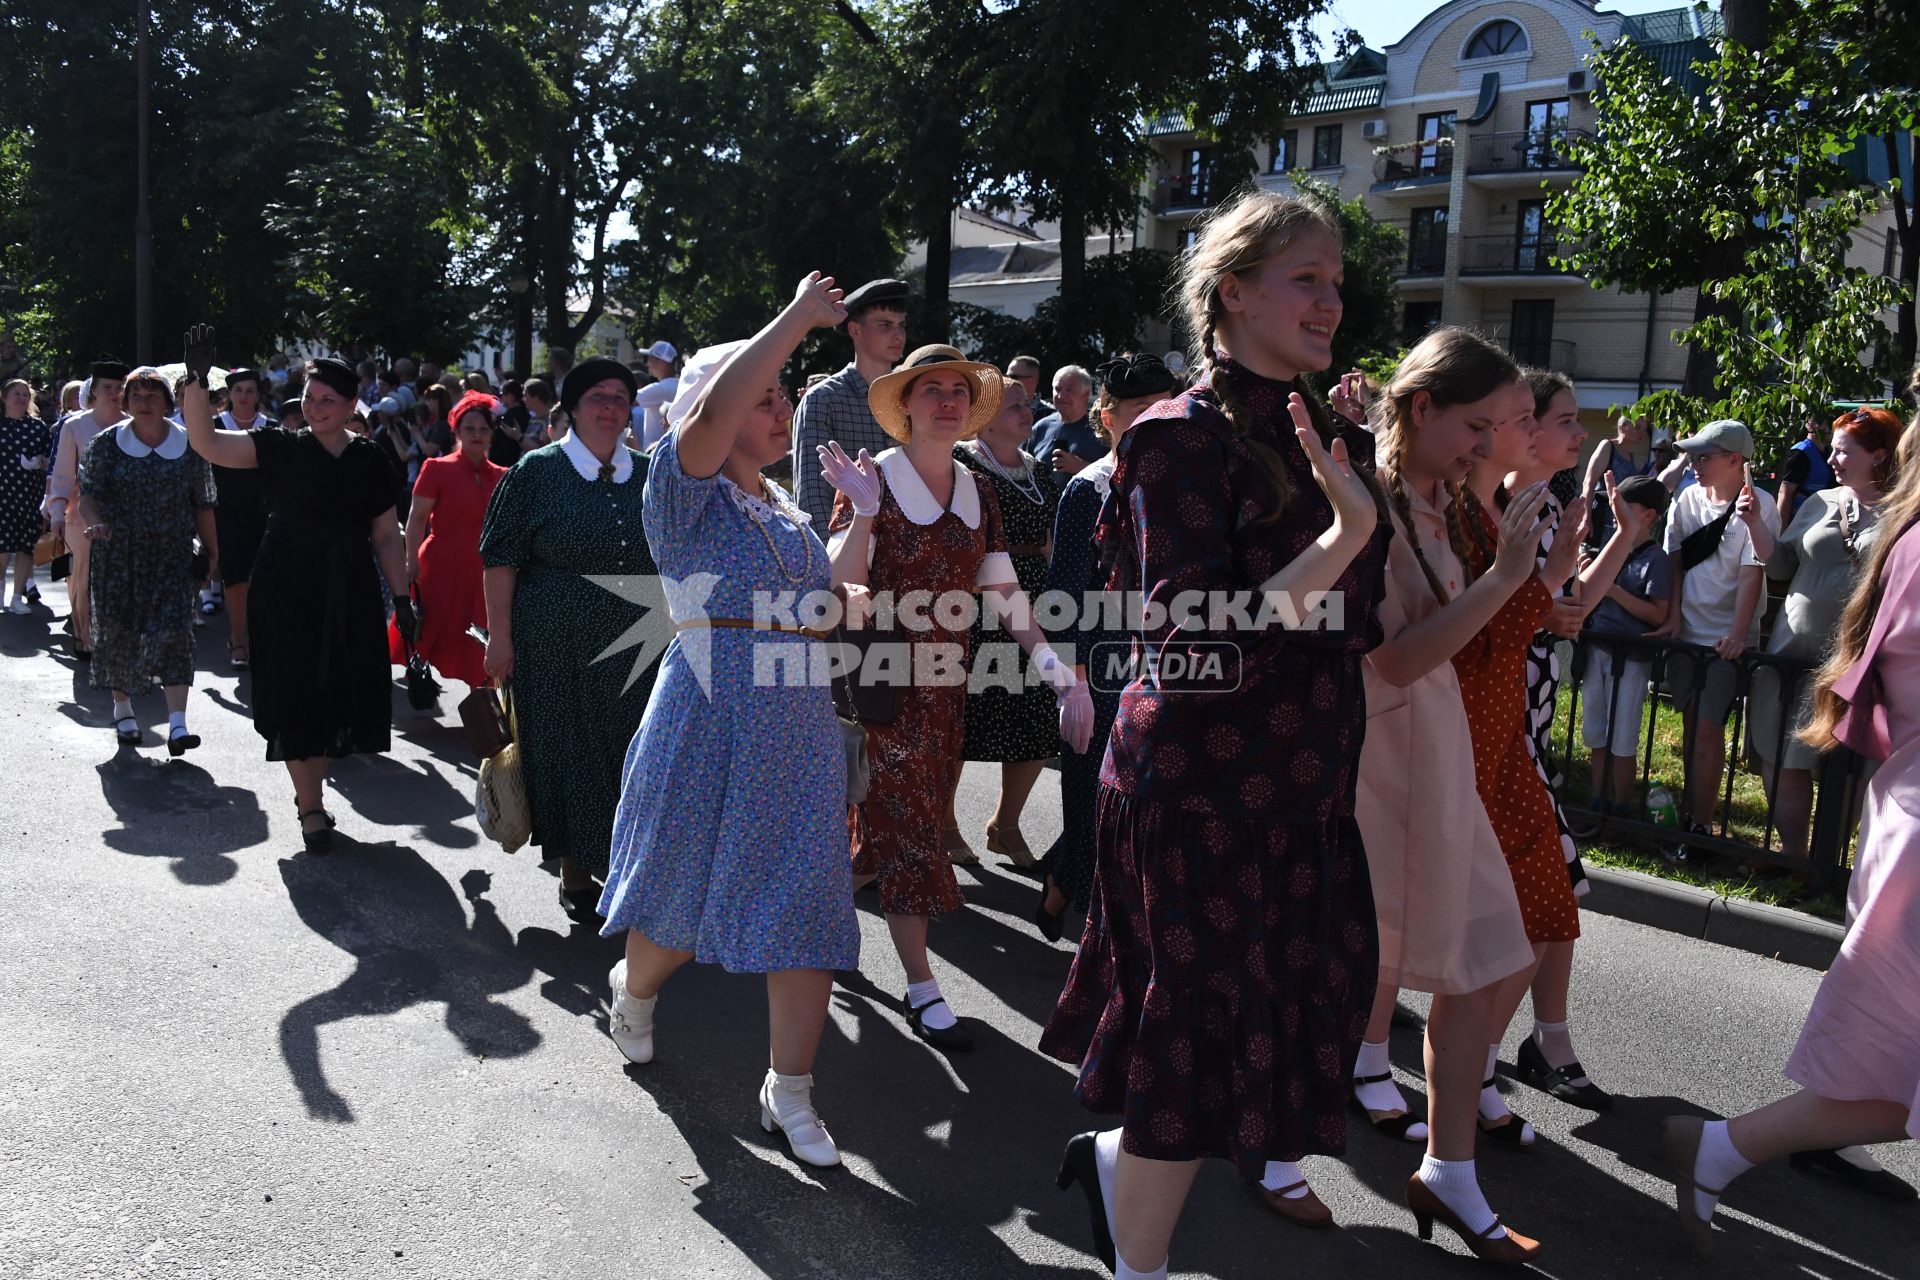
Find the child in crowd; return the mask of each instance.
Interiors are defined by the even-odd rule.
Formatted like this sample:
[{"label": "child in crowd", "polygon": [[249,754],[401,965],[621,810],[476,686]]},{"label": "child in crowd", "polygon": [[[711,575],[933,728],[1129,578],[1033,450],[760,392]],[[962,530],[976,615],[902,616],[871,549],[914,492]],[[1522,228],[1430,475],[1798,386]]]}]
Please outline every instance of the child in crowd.
[{"label": "child in crowd", "polygon": [[[1591,754],[1593,808],[1602,815],[1630,805],[1641,715],[1647,693],[1650,659],[1645,650],[1624,642],[1596,642],[1588,652],[1582,687],[1582,737]],[[1673,594],[1671,560],[1654,533],[1668,506],[1669,495],[1657,477],[1636,474],[1618,484],[1619,497],[1649,512],[1644,533],[1590,618],[1587,629],[1604,635],[1637,638],[1665,625]]]}]

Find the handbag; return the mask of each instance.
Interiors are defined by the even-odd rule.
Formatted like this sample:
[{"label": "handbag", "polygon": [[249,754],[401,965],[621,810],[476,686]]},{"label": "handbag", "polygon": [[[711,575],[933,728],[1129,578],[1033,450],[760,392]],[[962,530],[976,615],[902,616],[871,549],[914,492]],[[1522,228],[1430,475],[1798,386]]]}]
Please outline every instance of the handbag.
[{"label": "handbag", "polygon": [[836,710],[841,717],[872,725],[889,725],[898,715],[904,701],[905,685],[877,681],[866,673],[866,660],[869,650],[879,644],[902,643],[897,625],[884,627],[871,625],[851,630],[842,623],[835,626],[829,643],[852,648],[845,674],[833,676],[831,687]]},{"label": "handbag", "polygon": [[501,690],[507,718],[507,730],[512,740],[498,752],[481,763],[476,788],[475,814],[482,832],[510,853],[515,852],[531,838],[531,821],[511,690],[510,684]]},{"label": "handbag", "polygon": [[847,801],[848,805],[857,805],[863,802],[867,795],[871,778],[871,764],[867,749],[867,728],[857,720],[836,715],[842,732],[846,758],[846,779]]},{"label": "handbag", "polygon": [[401,632],[402,645],[406,656],[405,679],[407,698],[410,706],[417,711],[429,711],[436,705],[441,688],[426,660],[418,653],[412,641]]},{"label": "handbag", "polygon": [[59,537],[50,530],[41,534],[34,547],[34,562],[35,567],[49,564],[66,552],[66,546]]},{"label": "handbag", "polygon": [[458,711],[466,739],[476,758],[482,761],[490,759],[511,743],[512,739],[497,688],[489,686],[475,689],[459,702]]},{"label": "handbag", "polygon": [[1737,500],[1729,502],[1726,508],[1718,517],[1690,533],[1682,539],[1679,550],[1683,570],[1691,570],[1717,552],[1732,518]]}]

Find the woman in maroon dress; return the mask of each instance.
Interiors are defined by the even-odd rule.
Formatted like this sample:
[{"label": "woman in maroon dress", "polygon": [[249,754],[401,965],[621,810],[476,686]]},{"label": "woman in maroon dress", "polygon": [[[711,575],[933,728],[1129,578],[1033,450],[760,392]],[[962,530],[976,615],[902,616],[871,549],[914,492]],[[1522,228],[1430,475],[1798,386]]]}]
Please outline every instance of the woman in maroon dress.
[{"label": "woman in maroon dress", "polygon": [[[416,649],[441,675],[478,687],[489,683],[484,668],[484,644],[468,633],[469,626],[488,629],[480,539],[489,501],[508,469],[489,461],[494,400],[482,392],[469,392],[455,407],[449,420],[458,444],[454,452],[422,462],[406,523],[406,573],[417,602],[420,634]],[[398,631],[389,624],[389,656],[394,663],[406,662],[406,647]]]},{"label": "woman in maroon dress", "polygon": [[[1127,687],[1109,743],[1098,803],[1096,909],[1041,1048],[1081,1067],[1077,1095],[1091,1111],[1122,1116],[1120,1128],[1070,1141],[1059,1181],[1083,1185],[1101,1258],[1121,1276],[1165,1276],[1167,1245],[1202,1157],[1229,1159],[1281,1215],[1312,1226],[1331,1221],[1293,1165],[1303,1156],[1343,1150],[1346,1082],[1367,1018],[1378,956],[1370,881],[1353,808],[1364,712],[1361,659],[1380,634],[1376,618],[1387,534],[1376,497],[1317,408],[1296,391],[1299,375],[1327,368],[1341,311],[1342,247],[1337,225],[1322,206],[1253,191],[1216,215],[1183,260],[1180,289],[1204,382],[1145,413],[1123,440],[1100,532],[1110,588],[1144,592],[1149,613],[1184,591],[1250,600],[1251,620],[1205,619],[1206,630],[1144,625],[1136,649],[1159,664]],[[1202,668],[1175,682],[1175,662],[1224,658],[1218,677]]]}]

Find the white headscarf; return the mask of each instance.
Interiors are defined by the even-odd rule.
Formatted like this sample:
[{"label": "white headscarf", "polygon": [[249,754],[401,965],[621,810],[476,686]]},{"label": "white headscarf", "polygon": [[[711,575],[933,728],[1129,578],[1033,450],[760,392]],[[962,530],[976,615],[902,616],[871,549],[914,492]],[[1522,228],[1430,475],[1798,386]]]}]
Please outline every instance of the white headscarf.
[{"label": "white headscarf", "polygon": [[747,345],[744,339],[702,347],[687,363],[680,375],[678,389],[664,412],[670,429],[677,428],[689,413],[705,385],[736,353]]}]

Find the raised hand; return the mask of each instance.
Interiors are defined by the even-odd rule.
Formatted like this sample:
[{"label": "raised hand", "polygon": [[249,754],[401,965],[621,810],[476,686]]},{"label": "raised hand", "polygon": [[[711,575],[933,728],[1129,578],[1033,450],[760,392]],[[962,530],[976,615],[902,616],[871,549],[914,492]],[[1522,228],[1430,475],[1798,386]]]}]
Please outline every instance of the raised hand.
[{"label": "raised hand", "polygon": [[847,496],[857,516],[870,517],[878,513],[881,499],[881,483],[877,465],[864,448],[856,459],[850,458],[835,440],[817,448],[822,470],[822,477],[839,492]]},{"label": "raised hand", "polygon": [[1613,474],[1609,471],[1604,473],[1608,499],[1616,526],[1630,544],[1637,544],[1652,517],[1653,512],[1621,497]]},{"label": "raised hand", "polygon": [[1288,408],[1294,423],[1296,436],[1307,456],[1316,481],[1333,505],[1336,525],[1342,530],[1363,538],[1372,533],[1378,521],[1378,510],[1371,489],[1351,465],[1344,440],[1335,437],[1330,447],[1323,445],[1312,423],[1304,401],[1297,392],[1289,396]]},{"label": "raised hand", "polygon": [[213,328],[206,325],[197,325],[186,330],[183,336],[183,361],[188,371],[194,375],[204,384],[215,358],[215,337]]},{"label": "raised hand", "polygon": [[1356,424],[1365,424],[1369,400],[1366,375],[1357,369],[1342,376],[1330,395],[1332,410]]},{"label": "raised hand", "polygon": [[[1542,580],[1556,593],[1576,572],[1590,512],[1590,503],[1577,502],[1563,514],[1554,534],[1554,542],[1547,555],[1541,571]],[[1608,472],[1608,483],[1613,481]]]},{"label": "raised hand", "polygon": [[796,288],[792,304],[795,311],[806,319],[810,328],[833,327],[846,319],[846,309],[842,302],[844,291],[836,286],[833,278],[813,270]]},{"label": "raised hand", "polygon": [[1513,497],[1500,522],[1498,543],[1492,571],[1517,585],[1536,566],[1538,547],[1547,525],[1541,516],[1549,495],[1545,482],[1540,482],[1521,491]]},{"label": "raised hand", "polygon": [[1735,504],[1735,516],[1750,526],[1761,520],[1761,511],[1753,485],[1751,463],[1746,461],[1743,465],[1743,484]]}]

